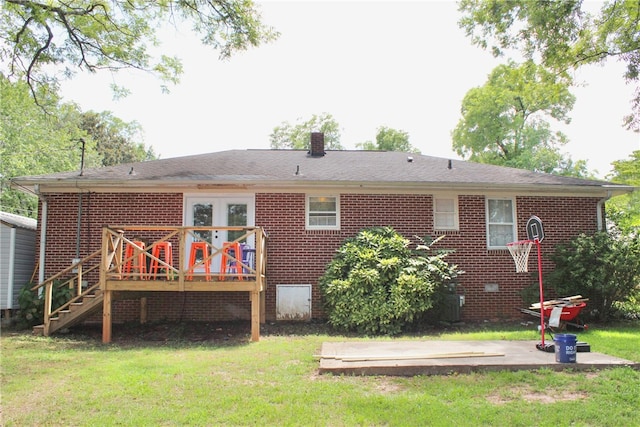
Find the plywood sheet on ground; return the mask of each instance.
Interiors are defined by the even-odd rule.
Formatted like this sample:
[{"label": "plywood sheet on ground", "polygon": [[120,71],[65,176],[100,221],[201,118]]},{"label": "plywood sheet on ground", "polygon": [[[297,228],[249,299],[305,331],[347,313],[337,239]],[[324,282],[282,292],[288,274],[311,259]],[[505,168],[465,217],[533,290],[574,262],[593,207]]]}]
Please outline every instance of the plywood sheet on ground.
[{"label": "plywood sheet on ground", "polygon": [[557,363],[555,354],[537,350],[535,341],[392,341],[324,342],[321,349],[319,373],[363,375],[397,375],[401,376],[420,375],[440,375],[454,373],[467,373],[476,371],[529,370],[544,368],[555,370],[571,369],[576,370],[599,369],[618,366],[630,366],[640,370],[640,364],[593,351],[578,353],[576,363]]}]

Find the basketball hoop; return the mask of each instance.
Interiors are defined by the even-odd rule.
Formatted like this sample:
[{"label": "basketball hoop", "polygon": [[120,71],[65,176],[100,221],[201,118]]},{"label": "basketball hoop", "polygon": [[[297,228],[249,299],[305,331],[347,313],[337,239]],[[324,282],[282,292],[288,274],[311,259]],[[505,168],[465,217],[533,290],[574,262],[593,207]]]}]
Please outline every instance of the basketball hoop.
[{"label": "basketball hoop", "polygon": [[524,240],[520,241],[512,242],[507,244],[507,247],[515,262],[516,272],[528,272],[528,259],[529,255],[533,242],[534,241],[528,240]]}]

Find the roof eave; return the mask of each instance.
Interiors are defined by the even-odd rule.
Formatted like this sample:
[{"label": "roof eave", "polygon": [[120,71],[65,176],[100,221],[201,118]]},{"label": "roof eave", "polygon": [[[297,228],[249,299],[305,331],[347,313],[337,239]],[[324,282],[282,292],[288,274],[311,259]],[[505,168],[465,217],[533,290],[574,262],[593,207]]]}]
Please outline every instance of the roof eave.
[{"label": "roof eave", "polygon": [[348,190],[389,190],[398,189],[404,192],[412,190],[422,192],[426,190],[455,192],[474,191],[495,192],[556,193],[584,194],[593,196],[612,197],[633,192],[639,188],[627,185],[604,183],[600,185],[572,185],[500,183],[421,182],[345,181],[295,179],[291,180],[229,180],[221,181],[201,180],[109,180],[110,181],[83,179],[43,180],[20,179],[12,181],[12,187],[22,191],[34,193],[60,191],[65,192],[79,192],[111,188],[147,189],[163,190],[192,188],[199,190],[224,190],[228,191],[239,190],[276,188],[281,190],[288,189],[337,188]]}]

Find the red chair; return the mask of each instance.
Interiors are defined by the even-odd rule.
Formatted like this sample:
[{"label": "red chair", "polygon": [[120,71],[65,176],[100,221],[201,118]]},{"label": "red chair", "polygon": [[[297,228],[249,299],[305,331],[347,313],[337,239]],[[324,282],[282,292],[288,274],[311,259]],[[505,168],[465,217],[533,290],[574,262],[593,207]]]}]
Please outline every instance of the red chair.
[{"label": "red chair", "polygon": [[205,276],[207,281],[211,281],[210,270],[209,249],[207,242],[197,241],[199,242],[191,242],[190,253],[188,268],[186,278],[189,280],[193,279],[194,271],[196,265],[197,259],[197,254],[199,250],[202,254],[203,264],[205,272]]},{"label": "red chair", "polygon": [[235,270],[238,280],[243,280],[243,269],[241,263],[243,259],[241,246],[239,242],[224,242],[221,256],[220,273],[219,280],[223,280],[228,272]]},{"label": "red chair", "polygon": [[135,241],[127,244],[124,257],[125,261],[123,269],[124,277],[126,280],[132,275],[134,279],[137,278],[144,280],[146,275],[146,261],[144,252],[145,248],[145,243],[141,241]]},{"label": "red chair", "polygon": [[[164,270],[164,275],[168,281],[173,274],[170,275],[170,271],[173,264],[173,259],[172,246],[171,242],[164,241],[155,244],[152,249],[152,257],[149,269],[149,273],[148,275],[150,279],[157,279],[159,271]],[[164,262],[164,265],[160,262]]]}]

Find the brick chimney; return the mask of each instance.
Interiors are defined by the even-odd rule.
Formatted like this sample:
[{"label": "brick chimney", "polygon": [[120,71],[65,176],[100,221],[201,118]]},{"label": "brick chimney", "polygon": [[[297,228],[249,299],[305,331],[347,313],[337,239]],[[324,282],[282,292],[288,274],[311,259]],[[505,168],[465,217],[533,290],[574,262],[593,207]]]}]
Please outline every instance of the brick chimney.
[{"label": "brick chimney", "polygon": [[322,157],[326,154],[324,148],[324,134],[321,132],[311,132],[311,148],[308,154],[312,157]]}]

